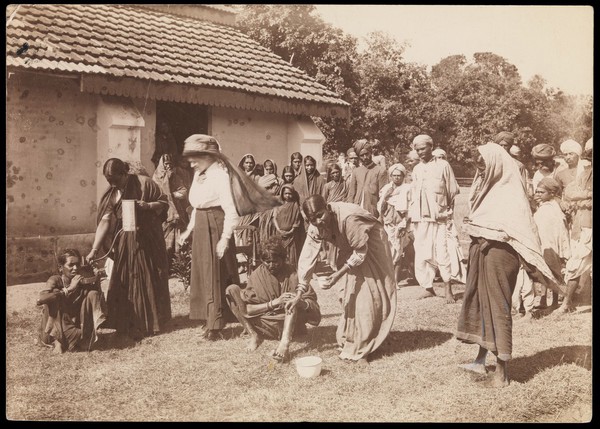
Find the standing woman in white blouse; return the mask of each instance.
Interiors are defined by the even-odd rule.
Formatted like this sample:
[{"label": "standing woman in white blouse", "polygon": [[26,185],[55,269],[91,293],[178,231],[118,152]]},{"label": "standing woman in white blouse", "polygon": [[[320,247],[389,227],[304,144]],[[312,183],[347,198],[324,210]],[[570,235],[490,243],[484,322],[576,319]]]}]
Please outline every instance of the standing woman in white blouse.
[{"label": "standing woman in white blouse", "polygon": [[192,265],[190,287],[190,319],[206,321],[204,337],[211,342],[220,338],[220,332],[227,322],[236,320],[230,312],[225,299],[225,290],[229,284],[239,284],[239,280],[233,232],[241,216],[266,210],[279,204],[277,200],[261,188],[221,153],[219,144],[214,137],[202,134],[196,134],[187,138],[184,143],[183,157],[187,158],[195,173],[189,193],[189,200],[193,210],[188,228],[181,234],[180,244],[184,243],[193,232],[192,249]]}]

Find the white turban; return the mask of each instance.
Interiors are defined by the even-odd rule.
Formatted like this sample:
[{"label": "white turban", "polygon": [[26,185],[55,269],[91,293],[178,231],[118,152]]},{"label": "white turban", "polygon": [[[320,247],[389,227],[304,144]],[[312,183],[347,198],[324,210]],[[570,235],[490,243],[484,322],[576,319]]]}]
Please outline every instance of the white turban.
[{"label": "white turban", "polygon": [[395,163],[397,164],[393,164],[388,170],[388,176],[389,174],[390,178],[394,171],[398,170],[404,174],[405,176],[406,174],[406,170],[404,166],[400,163]]},{"label": "white turban", "polygon": [[433,146],[433,141],[431,137],[428,135],[422,134],[417,136],[413,139],[412,146],[413,150],[417,144],[420,143],[426,143],[432,146]]},{"label": "white turban", "polygon": [[560,149],[563,154],[572,153],[574,153],[581,157],[582,152],[582,148],[580,144],[577,142],[571,139],[565,141],[560,145]]},{"label": "white turban", "polygon": [[585,144],[585,150],[587,151],[593,149],[593,138],[590,138]]},{"label": "white turban", "polygon": [[447,158],[447,152],[440,148],[438,148],[432,151],[432,155],[436,157],[440,157],[441,156],[445,158],[446,156]]},{"label": "white turban", "polygon": [[517,156],[521,154],[521,150],[518,145],[512,145],[509,151],[510,155]]},{"label": "white turban", "polygon": [[420,158],[418,154],[415,150],[410,150],[412,151],[408,152],[407,157],[409,159],[416,160],[420,160]]}]

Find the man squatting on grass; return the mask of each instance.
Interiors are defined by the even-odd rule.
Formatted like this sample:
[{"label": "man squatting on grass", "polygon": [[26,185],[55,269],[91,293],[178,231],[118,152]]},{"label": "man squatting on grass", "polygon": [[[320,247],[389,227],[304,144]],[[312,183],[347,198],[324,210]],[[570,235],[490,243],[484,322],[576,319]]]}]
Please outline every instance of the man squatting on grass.
[{"label": "man squatting on grass", "polygon": [[298,278],[296,271],[286,260],[287,253],[279,236],[273,236],[261,244],[261,254],[262,264],[249,276],[246,288],[242,289],[237,285],[230,285],[226,291],[227,302],[234,315],[250,335],[250,340],[247,348],[250,352],[256,349],[263,337],[280,340],[279,346],[272,353],[276,361],[285,361],[289,356],[289,344],[294,334],[301,334],[306,332],[306,322],[316,327],[321,319],[320,309],[315,291],[308,285],[305,290],[297,292]]}]

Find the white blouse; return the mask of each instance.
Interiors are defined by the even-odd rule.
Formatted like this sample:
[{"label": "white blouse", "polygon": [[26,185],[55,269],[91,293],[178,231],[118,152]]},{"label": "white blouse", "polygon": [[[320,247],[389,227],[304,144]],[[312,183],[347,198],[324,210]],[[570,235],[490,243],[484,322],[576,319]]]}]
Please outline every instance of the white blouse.
[{"label": "white blouse", "polygon": [[194,228],[196,209],[201,209],[220,206],[224,212],[224,224],[221,238],[227,240],[232,236],[233,232],[239,221],[239,216],[236,209],[231,190],[229,175],[226,169],[216,161],[202,174],[195,172],[193,178],[192,184],[189,191],[189,202],[194,209],[188,227],[190,231]]}]

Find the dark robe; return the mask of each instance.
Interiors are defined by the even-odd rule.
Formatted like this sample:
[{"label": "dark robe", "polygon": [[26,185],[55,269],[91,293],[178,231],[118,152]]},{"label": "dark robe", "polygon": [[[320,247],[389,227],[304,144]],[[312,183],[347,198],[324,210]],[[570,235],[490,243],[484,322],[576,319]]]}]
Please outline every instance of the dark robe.
[{"label": "dark robe", "polygon": [[[273,275],[264,265],[260,265],[249,277],[247,287],[241,291],[241,299],[247,304],[263,304],[277,298],[286,292],[295,292],[298,282],[298,278],[294,268],[286,264],[281,269],[277,276]],[[267,338],[280,339],[282,332],[286,309],[282,308],[251,316],[244,315],[255,329]],[[299,310],[295,326],[309,324],[316,326],[320,323],[321,317],[320,308],[317,300],[317,296],[313,289],[309,286],[308,290],[301,297],[309,304],[308,309]]]},{"label": "dark robe", "polygon": [[[167,196],[161,192],[160,188],[150,177],[129,175],[120,200],[116,202],[116,188],[110,187],[102,197],[99,205],[98,218],[99,223],[105,213],[112,213],[112,230],[107,239],[108,244],[114,240],[114,246],[110,257],[114,260],[114,267],[110,278],[107,296],[108,316],[107,327],[112,327],[123,333],[130,333],[134,336],[147,335],[162,331],[165,323],[171,319],[170,297],[168,283],[168,261],[162,226],[162,222],[166,220],[168,204]],[[118,232],[122,227],[122,200],[141,200],[147,202],[164,202],[164,208],[159,215],[153,210],[141,210],[136,207],[136,231],[126,231]]]}]

